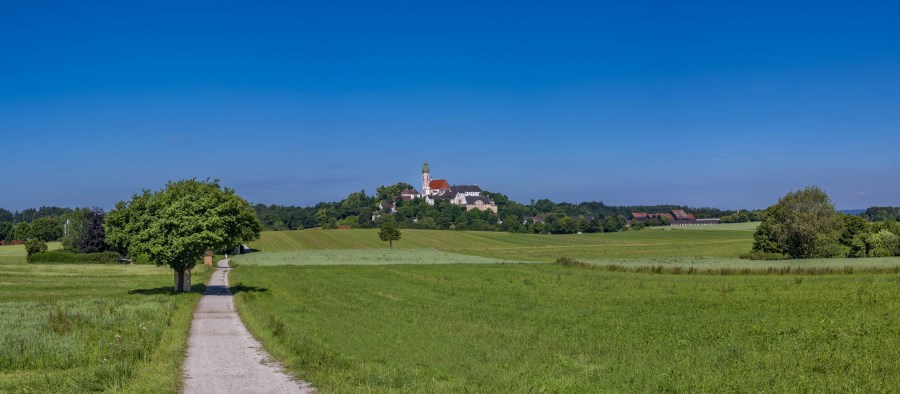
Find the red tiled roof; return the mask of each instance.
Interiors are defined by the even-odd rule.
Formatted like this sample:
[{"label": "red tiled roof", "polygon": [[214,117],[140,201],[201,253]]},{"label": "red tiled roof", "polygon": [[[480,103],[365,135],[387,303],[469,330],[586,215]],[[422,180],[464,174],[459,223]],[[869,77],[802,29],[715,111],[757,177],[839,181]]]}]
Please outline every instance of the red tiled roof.
[{"label": "red tiled roof", "polygon": [[648,214],[646,213],[636,212],[631,215],[635,218],[647,218],[648,216]]},{"label": "red tiled roof", "polygon": [[442,179],[436,179],[438,180],[433,180],[429,183],[429,187],[432,189],[450,189],[450,185],[449,184],[446,180]]},{"label": "red tiled roof", "polygon": [[673,216],[677,218],[678,219],[688,219],[688,214],[683,210],[673,210],[671,211],[673,215]]}]

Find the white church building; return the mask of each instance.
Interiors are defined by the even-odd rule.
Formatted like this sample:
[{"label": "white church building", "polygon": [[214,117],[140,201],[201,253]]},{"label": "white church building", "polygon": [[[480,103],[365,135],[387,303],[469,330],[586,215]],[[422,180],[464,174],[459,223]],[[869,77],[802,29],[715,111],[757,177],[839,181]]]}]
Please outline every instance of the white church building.
[{"label": "white church building", "polygon": [[413,189],[409,189],[402,192],[400,197],[405,201],[409,201],[416,198],[424,198],[426,202],[433,205],[437,199],[447,200],[452,204],[466,207],[467,211],[474,209],[498,212],[497,206],[489,196],[482,196],[482,191],[480,187],[476,185],[453,185],[452,187],[446,179],[432,179],[427,161],[423,164],[422,173],[422,190],[421,194],[417,191]]}]

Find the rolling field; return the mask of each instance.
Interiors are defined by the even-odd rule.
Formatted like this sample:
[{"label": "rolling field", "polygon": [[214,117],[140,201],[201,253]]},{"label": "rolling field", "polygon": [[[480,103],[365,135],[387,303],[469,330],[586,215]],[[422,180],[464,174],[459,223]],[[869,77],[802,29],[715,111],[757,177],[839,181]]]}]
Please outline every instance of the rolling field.
[{"label": "rolling field", "polygon": [[239,267],[232,271],[231,282],[249,290],[236,294],[237,309],[251,330],[286,367],[326,392],[586,392],[610,391],[725,392],[731,391],[806,392],[887,392],[900,386],[900,276],[879,274],[799,276],[750,276],[663,275],[578,269],[546,264],[462,265],[317,266]]},{"label": "rolling field", "polygon": [[[7,263],[5,264],[25,263],[27,254],[24,245],[5,245],[0,247],[0,264]],[[62,248],[61,242],[48,242],[48,250],[57,250]]]},{"label": "rolling field", "polygon": [[242,266],[246,265],[257,266],[300,265],[383,265],[406,264],[494,264],[517,263],[522,261],[503,260],[443,252],[432,249],[399,249],[395,250],[377,249],[355,249],[343,250],[326,249],[322,250],[306,250],[294,252],[278,252],[252,253],[236,256],[230,259],[230,265],[235,266]]},{"label": "rolling field", "polygon": [[[169,295],[172,279],[172,270],[151,266],[93,265],[30,265],[17,263],[11,259],[0,259],[0,392],[81,392],[94,391],[137,392],[176,392],[180,390],[181,366],[194,305],[199,299],[200,292],[177,295]],[[199,268],[194,271],[194,284],[204,283],[211,270]],[[20,257],[10,251],[5,257]]]},{"label": "rolling field", "polygon": [[[783,268],[806,269],[815,267],[830,268],[890,268],[900,266],[900,257],[852,259],[823,259],[760,261],[739,259],[738,255],[751,249],[756,222],[707,226],[692,226],[653,228],[631,232],[573,235],[549,235],[423,230],[402,230],[403,238],[395,243],[395,250],[388,251],[386,243],[377,238],[377,230],[319,230],[263,232],[261,239],[250,246],[263,252],[237,256],[232,260],[237,264],[266,265],[391,264],[435,263],[443,260],[448,263],[520,262],[524,261],[551,262],[563,256],[598,265],[615,265],[630,269],[647,266],[704,270],[717,269],[754,269]],[[468,259],[473,256],[489,260]]]},{"label": "rolling field", "polygon": [[[560,235],[519,234],[500,232],[475,232],[402,229],[402,239],[393,243],[396,249],[435,249],[446,252],[501,259],[551,262],[562,256],[583,259],[637,259],[641,258],[708,257],[737,258],[739,254],[751,250],[753,227],[742,224],[736,226],[728,225],[708,226],[709,229],[691,229],[651,230],[611,233]],[[387,243],[379,240],[376,229],[359,229],[355,230],[329,230],[271,231],[263,232],[261,239],[248,246],[265,252],[280,252],[325,249],[387,249]]]}]

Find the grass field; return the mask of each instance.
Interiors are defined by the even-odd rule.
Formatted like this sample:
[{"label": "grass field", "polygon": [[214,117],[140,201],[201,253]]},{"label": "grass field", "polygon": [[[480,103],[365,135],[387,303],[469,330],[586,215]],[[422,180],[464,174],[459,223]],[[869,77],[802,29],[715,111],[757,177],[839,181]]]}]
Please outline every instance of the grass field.
[{"label": "grass field", "polygon": [[[613,233],[557,235],[516,234],[501,232],[476,232],[421,230],[402,230],[402,239],[394,243],[396,249],[435,249],[446,252],[502,259],[550,262],[561,256],[583,259],[621,259],[695,257],[701,256],[710,257],[737,258],[740,253],[749,251],[752,246],[752,227],[746,224],[708,226],[706,230],[695,227],[690,229],[650,230]],[[324,249],[387,249],[387,243],[379,240],[376,229],[354,230],[303,230],[299,231],[263,232],[261,239],[251,244],[251,248],[269,252],[279,252]]]},{"label": "grass field", "polygon": [[[571,235],[547,235],[421,230],[403,230],[403,238],[395,243],[396,249],[388,254],[385,242],[378,240],[377,230],[320,230],[263,232],[261,239],[250,246],[263,252],[237,256],[233,261],[238,264],[263,265],[292,265],[432,263],[443,260],[449,263],[519,261],[551,262],[563,256],[598,265],[616,265],[628,268],[651,266],[692,268],[700,270],[717,269],[761,269],[789,267],[799,269],[814,267],[833,268],[879,268],[900,266],[900,257],[855,259],[821,259],[770,261],[756,261],[739,259],[738,254],[749,251],[752,246],[752,234],[758,223],[741,223],[704,226],[665,227],[618,233]],[[490,260],[473,260],[461,255],[483,257]]]},{"label": "grass field", "polygon": [[443,252],[432,249],[398,249],[394,250],[378,249],[370,250],[362,249],[338,250],[327,249],[323,250],[308,250],[293,252],[280,252],[252,253],[236,256],[230,259],[231,266],[249,265],[258,266],[289,265],[383,265],[406,264],[492,264],[515,263],[520,261],[504,260]]},{"label": "grass field", "polygon": [[897,275],[745,276],[662,275],[577,269],[545,264],[462,265],[317,266],[239,267],[232,272],[231,282],[250,290],[237,293],[237,309],[254,334],[290,369],[326,392],[587,392],[607,391],[726,392],[730,391],[809,392],[888,392],[900,386],[900,279]]},{"label": "grass field", "polygon": [[[27,254],[24,245],[5,245],[0,247],[0,264],[4,264],[25,263]],[[62,246],[60,242],[48,242],[48,250],[56,250],[61,249]]]},{"label": "grass field", "polygon": [[[199,292],[177,295],[170,295],[172,270],[153,266],[91,265],[29,265],[15,262],[18,257],[4,246],[0,248],[7,259],[0,260],[0,392],[76,392],[99,391],[130,392],[179,392],[181,381],[180,367],[186,347],[186,339],[194,307],[200,296]],[[197,284],[205,282],[211,270],[201,268],[195,270],[193,282]]]}]

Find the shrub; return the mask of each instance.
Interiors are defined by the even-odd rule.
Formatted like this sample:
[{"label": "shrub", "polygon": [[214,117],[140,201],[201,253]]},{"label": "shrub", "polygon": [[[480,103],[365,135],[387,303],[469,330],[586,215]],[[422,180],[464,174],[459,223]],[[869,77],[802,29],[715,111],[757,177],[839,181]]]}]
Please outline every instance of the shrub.
[{"label": "shrub", "polygon": [[851,248],[847,246],[837,243],[833,243],[825,246],[822,251],[822,257],[829,258],[845,258],[850,256]]},{"label": "shrub", "polygon": [[743,253],[738,256],[742,259],[757,260],[786,260],[791,258],[784,254],[767,252],[757,251],[752,251],[747,253]]},{"label": "shrub", "polygon": [[563,256],[558,258],[555,262],[555,264],[568,267],[593,269],[597,267],[588,263],[582,262],[572,258]]},{"label": "shrub", "polygon": [[25,244],[26,251],[29,256],[33,255],[37,253],[46,252],[48,249],[47,243],[42,240],[37,238],[33,238],[28,240]]},{"label": "shrub", "polygon": [[118,253],[112,252],[88,253],[81,254],[62,251],[51,251],[32,254],[27,257],[28,262],[38,264],[44,263],[71,264],[115,264],[119,262],[119,257]]}]

